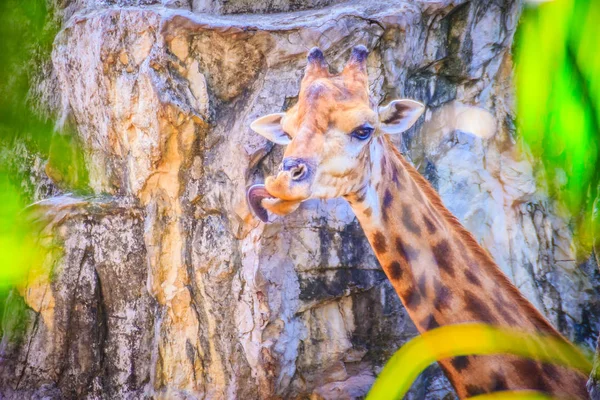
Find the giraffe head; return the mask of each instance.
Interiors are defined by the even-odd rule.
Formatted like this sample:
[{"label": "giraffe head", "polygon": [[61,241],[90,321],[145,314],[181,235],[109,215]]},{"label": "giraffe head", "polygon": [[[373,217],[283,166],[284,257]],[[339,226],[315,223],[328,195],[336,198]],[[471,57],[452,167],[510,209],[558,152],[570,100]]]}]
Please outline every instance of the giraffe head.
[{"label": "giraffe head", "polygon": [[294,211],[302,201],[313,198],[331,198],[350,195],[364,187],[370,177],[371,161],[375,155],[378,139],[384,135],[401,133],[411,127],[425,110],[421,103],[405,99],[392,101],[385,107],[373,107],[370,101],[366,62],[368,51],[364,46],[358,46],[353,49],[349,60],[341,73],[337,75],[331,75],[322,51],[315,47],[308,53],[308,62],[300,87],[298,102],[285,113],[270,114],[257,119],[250,125],[253,130],[275,143],[287,146],[277,175],[268,177],[264,185],[255,185],[249,188],[247,193],[248,203],[256,215],[263,221],[268,221],[268,211],[280,215]]}]

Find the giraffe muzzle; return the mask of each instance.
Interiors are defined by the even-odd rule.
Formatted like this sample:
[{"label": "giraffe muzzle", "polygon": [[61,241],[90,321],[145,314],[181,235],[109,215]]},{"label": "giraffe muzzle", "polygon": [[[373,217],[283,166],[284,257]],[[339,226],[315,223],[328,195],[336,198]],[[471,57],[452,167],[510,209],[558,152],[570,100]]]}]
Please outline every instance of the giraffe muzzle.
[{"label": "giraffe muzzle", "polygon": [[296,210],[299,206],[302,200],[283,200],[271,195],[263,184],[254,184],[247,191],[247,202],[254,215],[262,221],[266,223],[270,222],[269,213],[272,213],[278,215],[286,215]]},{"label": "giraffe muzzle", "polygon": [[257,184],[250,187],[247,191],[247,201],[250,208],[255,215],[264,222],[269,222],[269,212],[278,215],[286,215],[296,210],[302,201],[310,198],[311,192],[312,174],[310,164],[301,159],[295,158],[285,158],[280,167],[278,174],[274,176],[267,177],[265,184]]}]

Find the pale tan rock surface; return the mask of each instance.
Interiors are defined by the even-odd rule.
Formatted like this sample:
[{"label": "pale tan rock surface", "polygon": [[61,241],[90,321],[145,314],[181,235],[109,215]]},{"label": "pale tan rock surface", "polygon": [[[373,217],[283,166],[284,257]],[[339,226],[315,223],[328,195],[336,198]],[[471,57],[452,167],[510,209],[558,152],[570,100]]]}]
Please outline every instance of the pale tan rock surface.
[{"label": "pale tan rock surface", "polygon": [[[251,216],[245,202],[245,188],[276,169],[283,151],[249,130],[250,121],[263,114],[282,111],[295,102],[307,50],[319,45],[336,71],[343,65],[352,46],[364,43],[371,51],[368,61],[373,97],[379,104],[401,96],[423,101],[429,108],[418,126],[399,139],[398,146],[434,185],[448,206],[478,238],[527,297],[569,338],[591,345],[598,327],[599,285],[592,259],[581,265],[569,226],[569,216],[560,214],[535,177],[535,161],[517,152],[513,110],[511,45],[519,14],[518,1],[367,1],[320,0],[311,5],[291,0],[269,1],[81,0],[59,2],[63,23],[52,53],[53,74],[47,78],[62,121],[72,121],[84,148],[92,192],[89,197],[63,196],[41,204],[48,220],[42,243],[49,250],[40,275],[10,298],[24,310],[26,321],[7,315],[1,349],[0,398],[179,398],[183,399],[358,398],[365,395],[384,362],[416,332],[380,268],[350,208],[343,200],[307,202],[292,215],[266,226]],[[408,398],[441,398],[454,394],[437,368],[431,368],[416,383]]]}]

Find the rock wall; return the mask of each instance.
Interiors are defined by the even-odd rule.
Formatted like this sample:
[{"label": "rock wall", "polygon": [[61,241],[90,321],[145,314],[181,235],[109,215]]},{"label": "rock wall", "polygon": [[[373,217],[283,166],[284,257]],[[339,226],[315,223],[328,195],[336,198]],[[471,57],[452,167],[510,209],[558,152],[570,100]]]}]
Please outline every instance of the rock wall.
[{"label": "rock wall", "polygon": [[[399,140],[398,146],[436,187],[446,203],[483,244],[524,293],[564,334],[592,347],[599,327],[600,286],[593,258],[582,254],[569,229],[570,218],[547,197],[531,156],[519,151],[514,127],[511,46],[519,15],[519,1],[367,1],[320,0],[310,4],[293,0],[235,1],[215,0],[74,0],[55,3],[63,22],[52,53],[52,70],[40,89],[63,123],[73,126],[85,153],[91,192],[84,197],[67,194],[69,187],[45,168],[60,192],[35,207],[44,223],[39,240],[48,253],[42,266],[34,266],[28,283],[11,294],[0,347],[0,397],[7,398],[327,398],[359,398],[365,395],[385,361],[416,332],[379,266],[351,210],[343,200],[306,202],[296,213],[267,226],[251,216],[245,202],[245,188],[275,169],[283,152],[249,130],[250,121],[264,114],[284,110],[295,102],[307,50],[319,45],[336,71],[346,60],[352,46],[364,43],[371,51],[367,64],[375,103],[383,103],[399,96],[417,99],[429,106],[423,121]],[[435,366],[421,376],[408,396],[415,399],[453,397],[451,387]]]}]

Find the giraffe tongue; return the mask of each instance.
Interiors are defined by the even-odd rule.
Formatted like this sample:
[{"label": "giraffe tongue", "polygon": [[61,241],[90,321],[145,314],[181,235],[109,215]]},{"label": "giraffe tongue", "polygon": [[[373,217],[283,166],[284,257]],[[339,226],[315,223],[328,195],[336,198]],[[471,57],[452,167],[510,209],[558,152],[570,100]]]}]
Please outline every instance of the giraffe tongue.
[{"label": "giraffe tongue", "polygon": [[247,189],[247,201],[250,208],[255,215],[262,221],[266,223],[269,216],[267,211],[262,205],[262,200],[266,198],[270,199],[275,197],[270,195],[263,184],[256,184]]}]

